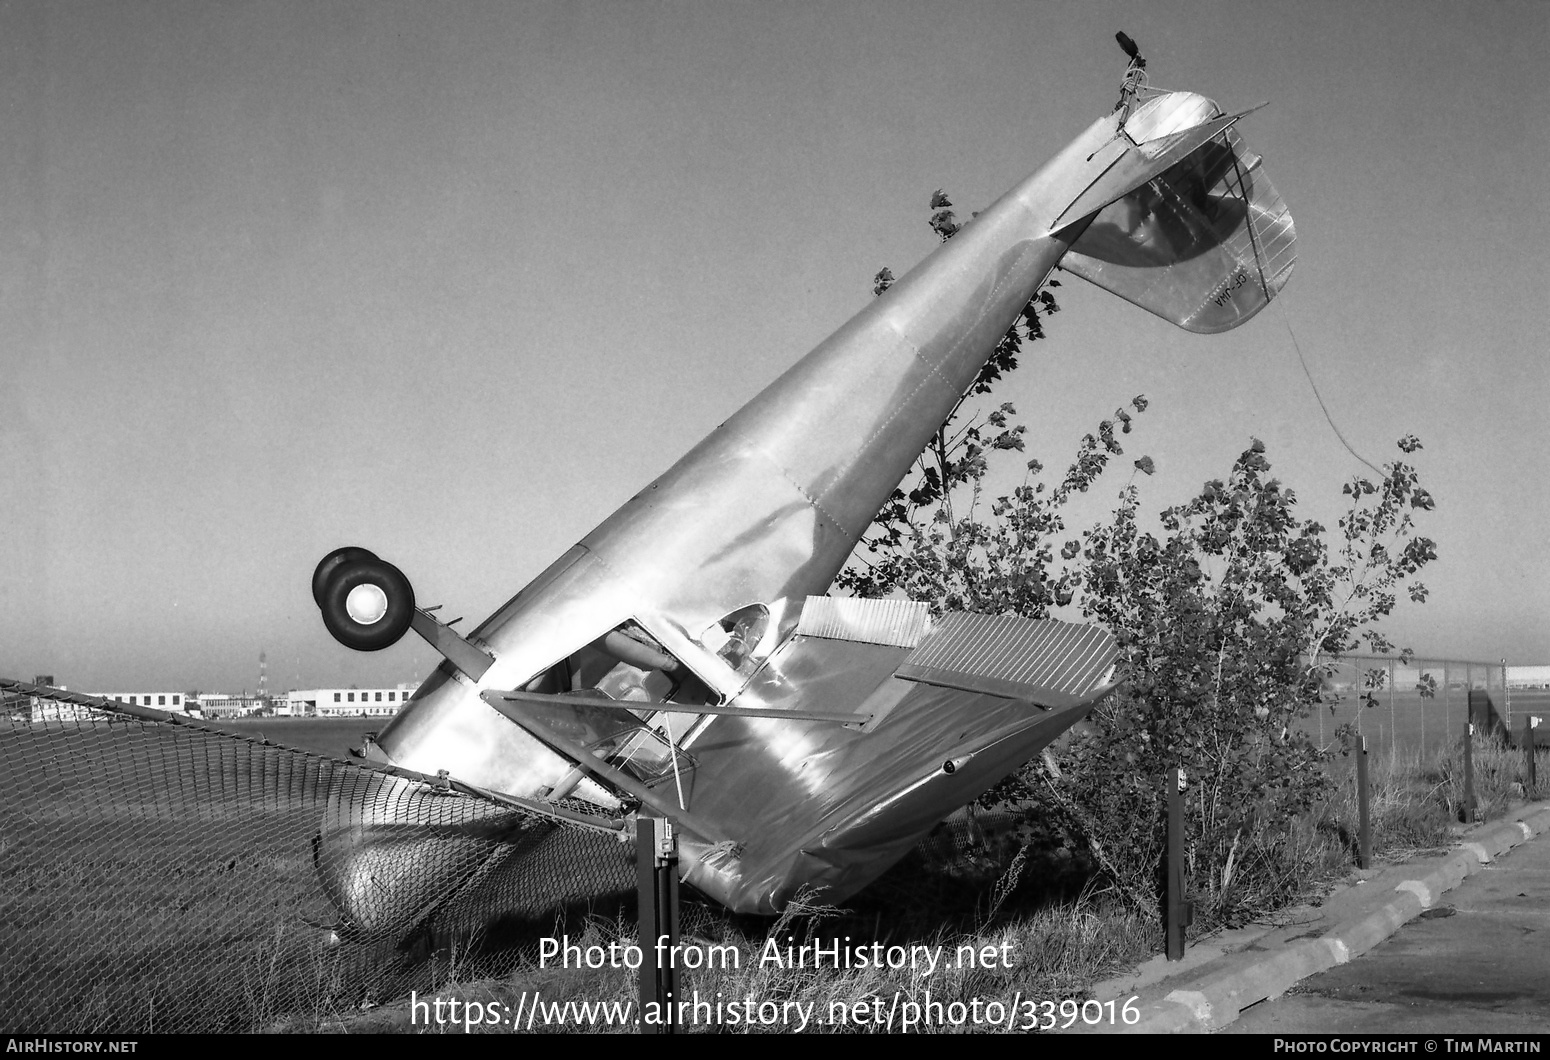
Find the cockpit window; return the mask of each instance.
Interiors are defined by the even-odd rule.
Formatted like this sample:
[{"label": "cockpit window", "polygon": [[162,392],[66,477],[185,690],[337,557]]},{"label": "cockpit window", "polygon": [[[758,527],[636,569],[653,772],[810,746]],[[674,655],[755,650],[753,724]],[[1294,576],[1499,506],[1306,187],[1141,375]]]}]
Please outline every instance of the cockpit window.
[{"label": "cockpit window", "polygon": [[700,636],[701,643],[714,652],[732,669],[745,677],[750,676],[762,662],[767,653],[762,648],[770,622],[770,610],[765,604],[751,604],[729,613],[706,629]]},{"label": "cockpit window", "polygon": [[[620,624],[546,673],[545,685],[555,685],[550,676],[564,669],[565,689],[546,687],[541,690],[597,693],[631,706],[633,715],[645,723],[647,730],[665,734],[675,743],[681,744],[709,720],[708,716],[671,710],[672,703],[700,706],[716,702],[718,697],[705,683],[634,620]],[[642,736],[642,748],[652,741]]]}]

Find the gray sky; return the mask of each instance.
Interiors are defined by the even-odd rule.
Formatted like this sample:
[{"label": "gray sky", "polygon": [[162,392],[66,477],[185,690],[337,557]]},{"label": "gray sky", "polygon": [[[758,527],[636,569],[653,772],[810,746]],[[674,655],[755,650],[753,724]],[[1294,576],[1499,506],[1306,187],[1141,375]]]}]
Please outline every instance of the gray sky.
[{"label": "gray sky", "polygon": [[[7,3],[0,7],[0,381],[0,675],[51,673],[74,688],[252,688],[265,649],[272,688],[418,678],[433,658],[415,639],[368,657],[333,644],[307,588],[313,564],[333,546],[361,543],[405,569],[421,599],[476,622],[866,302],[878,267],[901,273],[932,248],[925,201],[944,186],[965,215],[995,198],[1112,106],[1124,60],[1112,37],[1121,28],[1140,42],[1156,86],[1200,91],[1232,109],[1270,100],[1241,127],[1295,216],[1301,261],[1281,301],[1235,333],[1196,337],[1067,276],[1051,334],[1004,390],[1030,423],[1030,451],[1059,468],[1082,433],[1137,392],[1153,400],[1126,455],[1151,454],[1160,471],[1143,485],[1149,510],[1184,501],[1257,436],[1307,512],[1334,525],[1342,480],[1362,469],[1325,424],[1291,344],[1294,330],[1341,431],[1372,462],[1393,460],[1401,434],[1423,438],[1416,462],[1439,507],[1424,529],[1440,543],[1427,606],[1404,609],[1389,626],[1396,639],[1433,655],[1550,663],[1549,576],[1538,532],[1550,522],[1546,345],[1550,3],[480,3],[276,3]],[[1092,516],[1110,506],[1119,478],[1101,485]]]}]

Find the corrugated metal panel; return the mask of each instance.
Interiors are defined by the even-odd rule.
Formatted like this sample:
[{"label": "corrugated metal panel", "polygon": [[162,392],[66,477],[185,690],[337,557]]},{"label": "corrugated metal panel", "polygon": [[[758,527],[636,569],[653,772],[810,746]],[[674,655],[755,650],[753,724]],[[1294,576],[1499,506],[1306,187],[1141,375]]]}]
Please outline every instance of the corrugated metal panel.
[{"label": "corrugated metal panel", "polygon": [[920,644],[930,629],[930,615],[926,605],[912,601],[808,596],[805,602],[796,632],[803,635],[839,640],[912,648]]},{"label": "corrugated metal panel", "polygon": [[1112,635],[1097,626],[1073,624],[1050,619],[1030,620],[1018,617],[954,613],[942,617],[926,640],[908,657],[896,673],[900,678],[1022,699],[1047,707],[1063,707],[1081,702],[1100,684],[1117,655]]}]

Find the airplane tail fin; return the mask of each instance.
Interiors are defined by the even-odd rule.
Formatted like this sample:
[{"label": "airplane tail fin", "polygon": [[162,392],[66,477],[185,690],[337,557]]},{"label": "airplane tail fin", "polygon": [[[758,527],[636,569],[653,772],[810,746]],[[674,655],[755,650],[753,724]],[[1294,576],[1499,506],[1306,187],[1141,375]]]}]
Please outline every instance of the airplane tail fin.
[{"label": "airplane tail fin", "polygon": [[[1230,122],[1159,174],[1100,209],[1060,263],[1061,267],[1187,330],[1205,334],[1230,330],[1256,314],[1285,286],[1296,259],[1296,241],[1292,218],[1283,200],[1263,173],[1260,156],[1249,151]],[[1215,119],[1196,127],[1204,131],[1225,121],[1210,101],[1194,97],[1215,111]]]}]

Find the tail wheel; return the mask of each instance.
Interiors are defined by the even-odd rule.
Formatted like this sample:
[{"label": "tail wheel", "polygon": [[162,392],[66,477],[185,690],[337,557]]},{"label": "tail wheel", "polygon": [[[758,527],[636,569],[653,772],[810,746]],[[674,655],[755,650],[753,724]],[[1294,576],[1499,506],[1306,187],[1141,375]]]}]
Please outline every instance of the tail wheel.
[{"label": "tail wheel", "polygon": [[409,628],[415,609],[414,593],[408,580],[395,566],[374,557],[343,562],[335,567],[322,590],[320,604],[324,624],[337,641],[360,652],[381,650],[397,642]]},{"label": "tail wheel", "polygon": [[362,547],[344,547],[333,551],[323,558],[316,567],[312,579],[312,591],[315,602],[319,607],[323,607],[323,597],[324,591],[332,574],[344,564],[362,560],[377,560],[376,555]]}]

